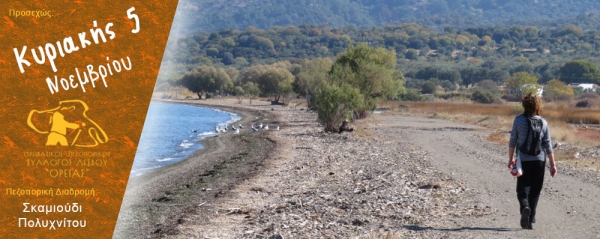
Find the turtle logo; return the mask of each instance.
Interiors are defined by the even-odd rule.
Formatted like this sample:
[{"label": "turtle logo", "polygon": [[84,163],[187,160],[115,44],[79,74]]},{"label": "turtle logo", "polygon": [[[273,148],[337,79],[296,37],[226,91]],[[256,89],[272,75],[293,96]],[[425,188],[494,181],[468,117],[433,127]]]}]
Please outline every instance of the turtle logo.
[{"label": "turtle logo", "polygon": [[[55,108],[46,110],[31,110],[28,116],[27,121],[28,126],[38,133],[43,134],[48,134],[45,146],[57,146],[94,147],[107,142],[108,138],[103,129],[85,114],[89,109],[86,103],[80,100],[66,100],[59,102],[59,106]],[[82,137],[81,134],[82,132],[85,132]]]}]

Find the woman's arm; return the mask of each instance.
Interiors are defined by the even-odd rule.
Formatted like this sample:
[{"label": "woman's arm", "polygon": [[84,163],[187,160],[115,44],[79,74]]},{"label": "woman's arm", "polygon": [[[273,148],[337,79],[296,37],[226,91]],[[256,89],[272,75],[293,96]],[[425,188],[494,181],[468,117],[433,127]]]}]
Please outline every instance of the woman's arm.
[{"label": "woman's arm", "polygon": [[554,155],[553,153],[549,153],[548,156],[548,157],[550,164],[550,173],[553,178],[556,175],[557,171]]},{"label": "woman's arm", "polygon": [[549,161],[550,165],[550,173],[553,178],[556,175],[557,171],[556,164],[553,152],[552,144],[551,139],[550,128],[545,120],[544,121],[545,125],[546,123],[545,132],[542,141],[542,145],[545,150],[545,152],[548,156]]},{"label": "woman's arm", "polygon": [[517,121],[518,117],[515,117],[514,121],[513,122],[512,128],[510,136],[509,145],[509,158],[508,167],[511,168],[513,167],[515,163],[514,156],[515,149],[517,145],[518,132],[517,129]]},{"label": "woman's arm", "polygon": [[513,167],[516,162],[514,159],[514,155],[515,149],[514,147],[509,147],[509,155],[508,168],[513,168]]}]

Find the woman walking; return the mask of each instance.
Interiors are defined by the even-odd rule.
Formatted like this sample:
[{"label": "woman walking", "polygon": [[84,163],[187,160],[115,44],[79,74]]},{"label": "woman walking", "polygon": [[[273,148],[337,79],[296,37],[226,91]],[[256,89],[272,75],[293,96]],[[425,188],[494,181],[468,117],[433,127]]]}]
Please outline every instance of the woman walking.
[{"label": "woman walking", "polygon": [[[538,201],[543,184],[546,160],[547,155],[550,165],[550,173],[553,178],[556,174],[557,170],[553,153],[549,128],[547,122],[540,116],[541,102],[540,97],[531,92],[522,99],[522,104],[524,113],[516,117],[513,123],[509,145],[509,158],[508,167],[513,168],[516,164],[517,159],[521,162],[523,174],[517,178],[517,185],[516,190],[519,203],[521,216],[520,223],[521,227],[525,229],[533,229],[532,223],[535,223],[536,209]],[[517,157],[514,157],[517,148]]]}]

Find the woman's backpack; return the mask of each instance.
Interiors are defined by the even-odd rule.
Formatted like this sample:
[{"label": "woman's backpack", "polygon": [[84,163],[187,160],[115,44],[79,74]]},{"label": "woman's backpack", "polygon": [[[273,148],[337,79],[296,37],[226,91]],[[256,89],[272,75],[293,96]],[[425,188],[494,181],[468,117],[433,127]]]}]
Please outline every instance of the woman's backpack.
[{"label": "woman's backpack", "polygon": [[543,122],[541,118],[534,118],[525,116],[527,120],[528,124],[528,131],[527,136],[524,143],[518,149],[523,153],[532,156],[536,156],[540,154],[542,146],[541,147],[542,136]]}]

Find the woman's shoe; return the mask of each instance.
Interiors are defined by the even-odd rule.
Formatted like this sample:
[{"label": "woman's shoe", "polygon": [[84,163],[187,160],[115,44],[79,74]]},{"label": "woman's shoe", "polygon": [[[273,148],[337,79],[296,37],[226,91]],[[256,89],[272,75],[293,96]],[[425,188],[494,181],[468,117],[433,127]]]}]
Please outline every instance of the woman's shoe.
[{"label": "woman's shoe", "polygon": [[531,214],[531,210],[529,207],[525,207],[522,212],[521,215],[520,224],[523,229],[528,229],[531,225],[529,218]]}]

